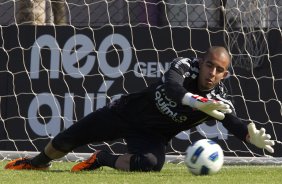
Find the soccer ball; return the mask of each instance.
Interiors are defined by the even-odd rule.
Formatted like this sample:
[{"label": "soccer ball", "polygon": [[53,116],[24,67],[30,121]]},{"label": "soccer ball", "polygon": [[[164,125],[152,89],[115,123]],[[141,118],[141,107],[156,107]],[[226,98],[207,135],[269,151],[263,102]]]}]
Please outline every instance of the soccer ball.
[{"label": "soccer ball", "polygon": [[207,139],[202,139],[197,141],[191,145],[187,148],[186,153],[185,159],[184,161],[189,171],[196,175],[203,175],[214,174],[218,172],[222,167],[224,160],[224,156],[222,148],[215,142],[211,140]]}]

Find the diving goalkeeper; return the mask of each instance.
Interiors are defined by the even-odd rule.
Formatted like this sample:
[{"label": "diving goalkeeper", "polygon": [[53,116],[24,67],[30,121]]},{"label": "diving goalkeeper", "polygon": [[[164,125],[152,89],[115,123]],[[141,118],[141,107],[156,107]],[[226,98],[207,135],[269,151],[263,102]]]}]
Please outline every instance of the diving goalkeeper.
[{"label": "diving goalkeeper", "polygon": [[273,153],[274,151],[272,147],[274,143],[269,134],[266,134],[264,128],[258,130],[254,123],[245,124],[236,116],[232,103],[226,99],[226,89],[221,81],[228,76],[228,68],[231,62],[231,59],[225,47],[215,46],[208,49],[203,58],[177,58],[173,60],[168,70],[158,82],[139,92],[125,95],[102,108],[96,111],[91,113],[67,129],[56,136],[48,143],[43,151],[33,158],[20,158],[9,162],[4,168],[17,170],[26,169],[48,169],[52,160],[60,158],[76,148],[93,142],[108,141],[121,138],[126,139],[128,152],[121,155],[114,154],[101,150],[94,152],[90,158],[73,166],[72,171],[94,170],[103,166],[107,166],[117,169],[127,171],[160,171],[165,163],[165,149],[168,142],[181,131],[187,130],[209,120],[218,120],[233,134],[242,141],[249,143]]}]

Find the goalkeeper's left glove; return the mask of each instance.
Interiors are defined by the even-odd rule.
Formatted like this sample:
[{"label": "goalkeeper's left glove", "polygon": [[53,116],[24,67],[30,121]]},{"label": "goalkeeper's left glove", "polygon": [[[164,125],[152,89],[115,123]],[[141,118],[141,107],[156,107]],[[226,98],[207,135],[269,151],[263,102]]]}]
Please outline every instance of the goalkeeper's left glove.
[{"label": "goalkeeper's left glove", "polygon": [[256,129],[256,127],[254,123],[253,122],[248,124],[248,132],[247,141],[248,141],[252,144],[259,148],[266,149],[268,152],[273,153],[274,153],[274,149],[271,147],[274,146],[274,141],[269,139],[272,137],[268,134],[265,134],[265,129],[263,128],[259,129],[261,130]]}]

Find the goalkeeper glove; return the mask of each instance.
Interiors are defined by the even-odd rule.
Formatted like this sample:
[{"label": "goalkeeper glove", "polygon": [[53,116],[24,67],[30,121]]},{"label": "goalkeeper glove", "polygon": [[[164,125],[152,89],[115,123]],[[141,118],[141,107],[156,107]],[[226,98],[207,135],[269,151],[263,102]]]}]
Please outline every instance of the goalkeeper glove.
[{"label": "goalkeeper glove", "polygon": [[252,144],[259,148],[266,149],[268,152],[273,153],[274,153],[274,149],[271,147],[274,145],[274,141],[269,139],[272,137],[268,134],[265,134],[265,129],[263,128],[259,129],[261,130],[256,129],[256,127],[254,123],[253,122],[248,124],[248,132],[247,141],[248,141]]},{"label": "goalkeeper glove", "polygon": [[219,120],[223,120],[225,116],[224,114],[227,113],[231,113],[232,111],[229,105],[223,103],[223,102],[205,98],[201,96],[195,95],[189,92],[185,94],[182,100],[182,104],[187,105],[191,107],[199,110]]}]

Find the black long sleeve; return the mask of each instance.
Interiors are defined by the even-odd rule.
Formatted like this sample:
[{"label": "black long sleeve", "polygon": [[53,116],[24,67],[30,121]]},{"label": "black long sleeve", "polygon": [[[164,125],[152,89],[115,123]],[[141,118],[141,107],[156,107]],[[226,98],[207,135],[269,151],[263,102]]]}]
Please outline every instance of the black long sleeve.
[{"label": "black long sleeve", "polygon": [[233,114],[225,114],[225,118],[221,121],[224,127],[228,129],[231,133],[241,140],[244,141],[246,141],[246,139],[248,132],[247,125],[243,123],[240,119]]},{"label": "black long sleeve", "polygon": [[198,73],[198,60],[196,59],[182,58],[176,58],[171,64],[171,65],[169,69],[165,74],[163,78],[163,82],[165,90],[167,97],[171,99],[180,104],[181,104],[182,99],[184,96],[188,91],[185,87],[184,82],[188,80],[193,80],[197,77]]}]

